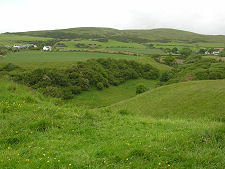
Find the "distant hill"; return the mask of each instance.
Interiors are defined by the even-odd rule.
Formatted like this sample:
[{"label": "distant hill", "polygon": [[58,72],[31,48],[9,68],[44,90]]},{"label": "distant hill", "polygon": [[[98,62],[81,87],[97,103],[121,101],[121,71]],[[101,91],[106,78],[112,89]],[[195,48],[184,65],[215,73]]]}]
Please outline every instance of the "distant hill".
[{"label": "distant hill", "polygon": [[80,28],[74,28],[54,30],[37,31],[23,32],[14,33],[12,34],[23,35],[34,36],[39,37],[43,37],[59,39],[101,39],[99,40],[109,39],[126,42],[135,42],[139,43],[154,42],[178,42],[195,43],[199,42],[218,43],[225,43],[225,35],[204,35],[181,30],[161,28],[160,29],[142,30],[120,30],[109,28],[87,27],[82,27]]}]

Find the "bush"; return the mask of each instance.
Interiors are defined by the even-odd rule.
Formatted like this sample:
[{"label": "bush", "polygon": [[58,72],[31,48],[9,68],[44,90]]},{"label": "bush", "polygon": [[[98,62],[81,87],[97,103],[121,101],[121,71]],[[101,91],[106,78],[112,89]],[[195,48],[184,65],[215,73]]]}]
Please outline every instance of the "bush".
[{"label": "bush", "polygon": [[[66,70],[55,69],[49,68],[41,69],[37,69],[31,72],[27,72],[23,73],[19,72],[16,75],[15,73],[12,75],[14,80],[22,82],[35,89],[39,89],[40,90],[47,95],[55,97],[60,97],[66,99],[72,98],[74,95],[79,94],[83,91],[87,91],[91,87],[95,87],[100,90],[111,85],[117,85],[121,84],[130,79],[136,79],[140,78],[151,79],[157,79],[159,76],[159,71],[155,68],[148,64],[141,64],[137,62],[133,61],[124,60],[106,59],[99,59],[95,60],[94,59],[83,62],[77,62],[77,64],[71,68]],[[3,68],[9,70],[13,70],[16,66],[8,65]]]},{"label": "bush", "polygon": [[7,64],[0,69],[0,71],[9,71],[7,72],[12,71],[19,68],[20,67],[11,63],[9,63]]},{"label": "bush", "polygon": [[145,85],[141,84],[140,84],[136,86],[136,94],[140,94],[145,92],[146,90],[147,92],[147,87]]},{"label": "bush", "polygon": [[162,75],[160,79],[161,82],[167,82],[170,78],[169,77],[169,73],[168,72],[164,72],[163,74],[162,72]]},{"label": "bush", "polygon": [[98,90],[102,90],[104,87],[104,86],[102,82],[98,82],[96,86]]}]

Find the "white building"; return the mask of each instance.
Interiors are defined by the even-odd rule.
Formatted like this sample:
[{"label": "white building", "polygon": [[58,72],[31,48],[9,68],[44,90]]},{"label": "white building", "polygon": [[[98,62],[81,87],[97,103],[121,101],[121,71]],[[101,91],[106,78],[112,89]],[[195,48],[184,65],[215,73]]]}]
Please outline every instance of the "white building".
[{"label": "white building", "polygon": [[214,50],[213,55],[219,55],[220,52],[219,51],[215,51]]},{"label": "white building", "polygon": [[14,45],[13,48],[19,48],[17,49],[26,48],[29,46],[25,45]]},{"label": "white building", "polygon": [[205,54],[208,55],[211,53],[207,51],[206,50]]},{"label": "white building", "polygon": [[45,51],[51,51],[52,49],[52,47],[50,46],[44,46],[43,49]]}]

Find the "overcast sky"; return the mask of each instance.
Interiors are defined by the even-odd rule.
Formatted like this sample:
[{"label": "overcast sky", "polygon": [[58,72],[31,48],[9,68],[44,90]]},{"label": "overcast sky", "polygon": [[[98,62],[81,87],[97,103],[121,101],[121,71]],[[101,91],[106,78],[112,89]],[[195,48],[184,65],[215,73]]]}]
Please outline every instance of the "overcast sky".
[{"label": "overcast sky", "polygon": [[171,28],[185,30],[203,34],[221,34],[225,35],[225,0],[0,0],[0,32],[13,32],[37,30],[57,29],[79,27],[108,27],[120,29],[142,29],[165,28]]}]

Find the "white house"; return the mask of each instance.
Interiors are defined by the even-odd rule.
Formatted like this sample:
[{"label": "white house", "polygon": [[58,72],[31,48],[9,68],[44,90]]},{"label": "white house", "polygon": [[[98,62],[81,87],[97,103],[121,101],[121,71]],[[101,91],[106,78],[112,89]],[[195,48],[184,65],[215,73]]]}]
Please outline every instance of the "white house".
[{"label": "white house", "polygon": [[207,51],[206,50],[205,54],[208,55],[211,53]]},{"label": "white house", "polygon": [[220,52],[219,51],[215,51],[214,50],[213,55],[219,55]]},{"label": "white house", "polygon": [[14,45],[13,48],[19,48],[17,49],[23,48],[27,48],[29,46],[25,45]]},{"label": "white house", "polygon": [[52,49],[52,47],[50,46],[44,46],[43,49],[45,51],[51,51]]}]

